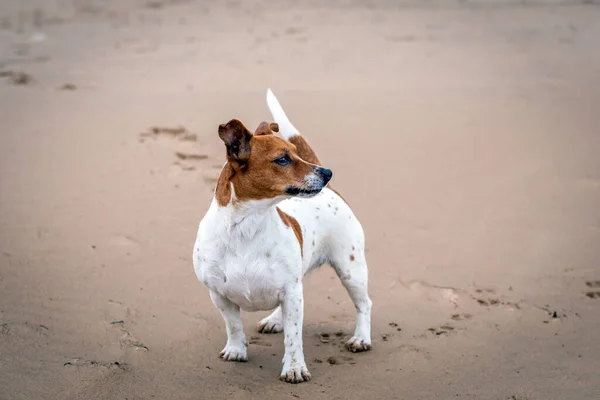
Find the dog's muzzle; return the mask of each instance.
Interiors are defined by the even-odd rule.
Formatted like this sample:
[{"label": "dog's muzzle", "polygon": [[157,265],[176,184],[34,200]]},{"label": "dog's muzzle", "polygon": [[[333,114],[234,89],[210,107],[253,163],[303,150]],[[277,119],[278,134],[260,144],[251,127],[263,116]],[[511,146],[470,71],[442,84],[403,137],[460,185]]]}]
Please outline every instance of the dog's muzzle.
[{"label": "dog's muzzle", "polygon": [[331,170],[326,168],[315,166],[312,173],[311,173],[305,177],[305,187],[295,186],[288,186],[285,190],[286,194],[301,197],[311,197],[321,192],[322,189],[328,184],[331,179],[333,174]]}]

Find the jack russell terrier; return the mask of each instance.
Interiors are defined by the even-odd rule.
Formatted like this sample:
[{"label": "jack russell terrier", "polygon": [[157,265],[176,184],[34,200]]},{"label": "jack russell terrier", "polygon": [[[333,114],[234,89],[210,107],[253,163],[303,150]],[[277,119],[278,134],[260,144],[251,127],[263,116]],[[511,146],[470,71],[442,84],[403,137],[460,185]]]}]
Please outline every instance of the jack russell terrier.
[{"label": "jack russell terrier", "polygon": [[209,289],[212,300],[226,323],[227,343],[219,355],[226,361],[247,361],[247,342],[243,329],[240,311],[275,310],[258,323],[256,329],[262,333],[284,332],[285,351],[280,379],[292,383],[309,381],[311,377],[305,362],[302,338],[303,312],[303,277],[324,263],[332,266],[352,299],[357,313],[354,335],[346,342],[346,348],[354,353],[371,349],[371,301],[368,294],[368,270],[365,255],[365,241],[362,227],[349,206],[337,192],[327,186],[332,177],[332,170],[323,167],[306,140],[291,123],[270,88],[267,92],[267,103],[275,123],[262,122],[253,134],[238,120],[234,119],[218,127],[218,134],[226,148],[226,162],[218,179],[212,202],[199,227],[193,253],[193,262],[196,275]]}]

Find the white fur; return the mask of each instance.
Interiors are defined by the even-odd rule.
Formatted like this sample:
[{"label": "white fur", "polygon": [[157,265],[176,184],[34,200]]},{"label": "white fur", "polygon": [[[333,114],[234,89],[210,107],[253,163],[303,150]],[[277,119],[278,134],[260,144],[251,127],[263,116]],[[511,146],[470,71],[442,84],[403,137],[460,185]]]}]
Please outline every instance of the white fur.
[{"label": "white fur", "polygon": [[[358,313],[354,335],[346,344],[350,351],[368,350],[371,344],[370,331],[371,302],[367,292],[367,267],[364,251],[364,234],[361,226],[348,205],[332,190],[325,188],[317,195],[309,198],[280,198],[239,202],[233,201],[221,208],[215,199],[200,223],[193,254],[195,274],[210,290],[212,300],[223,316],[227,330],[227,343],[221,354],[225,360],[247,361],[246,341],[242,326],[240,311],[276,310],[269,316],[258,323],[257,330],[266,333],[285,331],[285,351],[281,378],[289,382],[299,382],[311,379],[304,358],[302,344],[303,298],[302,277],[316,267],[327,263],[332,265],[352,298]],[[302,228],[303,246],[302,250],[292,229],[284,223],[277,212],[276,207],[295,218]],[[276,100],[270,91],[271,98]]]}]

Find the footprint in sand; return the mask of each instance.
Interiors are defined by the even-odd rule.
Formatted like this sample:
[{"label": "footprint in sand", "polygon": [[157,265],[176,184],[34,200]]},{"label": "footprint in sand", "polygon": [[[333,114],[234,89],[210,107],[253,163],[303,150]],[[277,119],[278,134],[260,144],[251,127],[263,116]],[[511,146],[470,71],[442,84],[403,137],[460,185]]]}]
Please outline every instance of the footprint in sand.
[{"label": "footprint in sand", "polygon": [[459,321],[468,320],[472,318],[472,315],[468,313],[456,313],[458,314],[453,314],[451,317],[451,319],[455,321]]},{"label": "footprint in sand", "polygon": [[74,358],[69,361],[62,364],[66,367],[88,367],[104,369],[109,370],[120,370],[125,371],[129,369],[128,364],[115,361],[109,362],[105,362],[93,360],[88,360],[80,358]]},{"label": "footprint in sand", "polygon": [[0,71],[0,78],[8,78],[8,80],[11,84],[16,85],[22,86],[32,84],[34,81],[32,76],[28,74],[23,72],[9,71]]},{"label": "footprint in sand", "polygon": [[49,328],[45,325],[26,322],[22,323],[17,323],[5,322],[0,324],[0,335],[3,336],[27,337],[34,338],[32,337],[43,338],[49,332]]},{"label": "footprint in sand", "polygon": [[0,322],[0,359],[4,360],[17,359],[19,354],[33,348],[40,349],[47,347],[52,340],[54,335],[50,328],[42,324],[27,322],[14,322],[5,320]]},{"label": "footprint in sand", "polygon": [[342,331],[336,331],[335,333],[323,332],[315,334],[319,341],[316,345],[318,347],[322,344],[329,344],[334,346],[338,346],[343,349],[345,349],[345,343],[351,336]]},{"label": "footprint in sand", "polygon": [[403,359],[418,360],[426,360],[430,358],[430,354],[426,351],[414,345],[406,344],[402,344],[396,348],[389,351],[390,356],[398,357]]},{"label": "footprint in sand", "polygon": [[140,134],[141,139],[150,138],[156,139],[159,137],[168,137],[173,139],[177,139],[181,141],[197,141],[197,134],[191,132],[183,126],[169,127],[164,127],[154,126],[147,131]]},{"label": "footprint in sand", "polygon": [[255,345],[265,347],[272,347],[272,344],[267,340],[266,340],[264,336],[252,336],[248,342],[251,345]]},{"label": "footprint in sand", "polygon": [[429,331],[434,335],[438,337],[441,336],[447,336],[451,333],[455,333],[455,329],[453,326],[449,325],[442,325],[442,326],[434,328],[428,328],[428,332]]},{"label": "footprint in sand", "polygon": [[476,294],[472,297],[479,305],[484,306],[495,306],[501,303],[500,299],[495,296],[496,292],[494,289],[483,289],[479,288],[475,290]]},{"label": "footprint in sand", "polygon": [[483,288],[479,288],[475,290],[475,294],[471,294],[471,298],[476,301],[477,304],[483,307],[497,307],[501,306],[506,307],[513,310],[520,310],[521,308],[519,302],[512,302],[503,300],[503,296],[497,295],[495,289]]},{"label": "footprint in sand", "polygon": [[[592,290],[594,291],[589,291],[585,293],[586,296],[591,299],[600,299],[600,290]],[[595,289],[600,288],[600,280],[595,280],[591,281],[586,281],[585,283],[588,288],[590,288]]]},{"label": "footprint in sand", "polygon": [[461,296],[464,292],[462,290],[450,287],[436,286],[423,281],[414,281],[407,284],[401,283],[412,292],[424,295],[430,300],[446,302],[456,305],[459,303]]},{"label": "footprint in sand", "polygon": [[[189,149],[182,149],[174,151],[174,155],[177,159],[173,164],[175,176],[180,172],[189,172],[201,169],[206,183],[214,188],[216,184],[218,176],[224,165],[213,165],[209,167],[202,165],[203,162],[211,159],[211,155],[199,151],[195,148],[187,146]],[[153,126],[146,131],[141,133],[139,143],[145,143],[148,139],[157,140],[162,137],[180,142],[197,142],[198,140],[198,135],[190,131],[185,127],[180,125],[171,127],[163,126]],[[177,146],[184,146],[182,144]]]},{"label": "footprint in sand", "polygon": [[209,156],[205,154],[193,153],[176,152],[175,154],[177,158],[183,161],[199,161],[204,160],[209,158]]},{"label": "footprint in sand", "polygon": [[139,341],[125,328],[121,327],[122,332],[124,333],[119,342],[122,348],[132,348],[132,349],[146,352],[150,350],[146,345]]},{"label": "footprint in sand", "polygon": [[339,365],[348,364],[352,365],[356,364],[356,362],[353,357],[345,356],[329,356],[326,360],[326,362],[330,365]]},{"label": "footprint in sand", "polygon": [[356,362],[353,357],[343,356],[329,356],[324,360],[321,358],[317,357],[313,359],[313,363],[320,364],[324,363],[325,362],[330,365],[337,365],[348,364],[352,365],[356,364]]},{"label": "footprint in sand", "polygon": [[402,329],[403,328],[399,327],[398,323],[394,322],[389,322],[388,326],[389,325],[392,328],[396,329],[396,331],[402,331]]}]

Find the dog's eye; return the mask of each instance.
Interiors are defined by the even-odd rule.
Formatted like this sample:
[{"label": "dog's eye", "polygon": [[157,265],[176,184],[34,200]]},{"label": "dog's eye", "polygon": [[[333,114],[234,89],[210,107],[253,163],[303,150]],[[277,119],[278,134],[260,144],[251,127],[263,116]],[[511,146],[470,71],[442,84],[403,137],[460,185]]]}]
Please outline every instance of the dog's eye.
[{"label": "dog's eye", "polygon": [[282,166],[286,166],[290,164],[291,162],[291,161],[290,157],[286,154],[272,161],[275,162],[277,165]]}]

